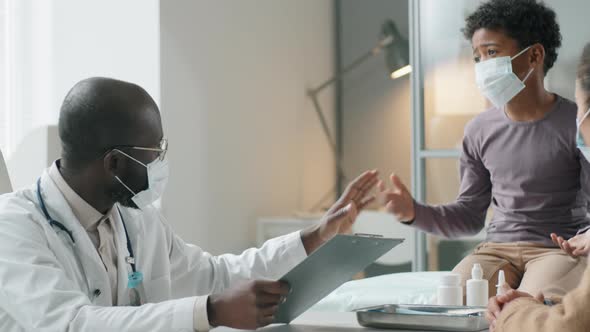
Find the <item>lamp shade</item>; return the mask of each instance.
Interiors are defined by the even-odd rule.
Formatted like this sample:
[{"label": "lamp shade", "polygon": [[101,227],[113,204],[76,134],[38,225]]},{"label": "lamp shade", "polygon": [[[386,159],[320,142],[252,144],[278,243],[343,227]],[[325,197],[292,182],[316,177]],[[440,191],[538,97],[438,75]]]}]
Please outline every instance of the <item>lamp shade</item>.
[{"label": "lamp shade", "polygon": [[384,46],[384,54],[387,68],[393,79],[403,76],[411,72],[411,67],[409,61],[409,45],[408,40],[401,35],[395,23],[391,20],[386,20],[382,26],[382,40],[390,41]]}]

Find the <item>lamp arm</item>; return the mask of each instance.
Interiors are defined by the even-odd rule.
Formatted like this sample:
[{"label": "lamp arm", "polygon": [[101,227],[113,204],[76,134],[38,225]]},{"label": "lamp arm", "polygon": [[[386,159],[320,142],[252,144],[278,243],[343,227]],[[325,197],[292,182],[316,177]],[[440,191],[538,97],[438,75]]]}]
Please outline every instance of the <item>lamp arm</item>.
[{"label": "lamp arm", "polygon": [[309,90],[308,93],[310,95],[316,95],[324,89],[342,78],[346,74],[352,70],[357,67],[368,59],[380,53],[382,49],[391,44],[394,40],[393,36],[388,36],[379,41],[377,45],[356,59],[331,78],[319,85],[315,88]]},{"label": "lamp arm", "polygon": [[337,156],[337,149],[336,145],[335,140],[332,136],[328,125],[327,120],[322,110],[317,97],[317,94],[309,92],[309,96],[313,102],[314,108],[319,119],[324,133],[332,151]]}]

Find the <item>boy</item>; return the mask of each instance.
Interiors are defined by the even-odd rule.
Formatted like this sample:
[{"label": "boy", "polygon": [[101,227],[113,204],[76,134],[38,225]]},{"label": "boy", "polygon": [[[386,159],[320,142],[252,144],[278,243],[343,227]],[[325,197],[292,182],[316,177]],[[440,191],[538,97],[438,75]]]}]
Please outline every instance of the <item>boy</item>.
[{"label": "boy", "polygon": [[575,141],[576,127],[576,104],[546,90],[543,82],[545,76],[554,64],[561,41],[560,29],[553,10],[534,0],[492,0],[483,4],[465,20],[464,36],[471,41],[476,69],[476,82],[482,93],[495,106],[475,117],[466,127],[460,164],[461,186],[456,202],[440,206],[432,206],[415,202],[399,178],[392,174],[393,190],[388,190],[381,184],[383,198],[388,210],[400,220],[422,230],[439,236],[454,237],[476,234],[484,227],[486,213],[490,204],[493,208],[493,217],[487,229],[487,240],[455,267],[454,272],[462,275],[464,281],[470,278],[473,263],[480,263],[484,271],[484,278],[489,280],[489,296],[495,295],[495,285],[499,271],[504,270],[509,286],[534,294],[542,291],[547,297],[562,296],[578,284],[586,265],[586,260],[569,256],[551,243],[550,234],[555,232],[568,238],[574,236],[578,230],[588,225],[586,201],[580,187],[580,163]]}]

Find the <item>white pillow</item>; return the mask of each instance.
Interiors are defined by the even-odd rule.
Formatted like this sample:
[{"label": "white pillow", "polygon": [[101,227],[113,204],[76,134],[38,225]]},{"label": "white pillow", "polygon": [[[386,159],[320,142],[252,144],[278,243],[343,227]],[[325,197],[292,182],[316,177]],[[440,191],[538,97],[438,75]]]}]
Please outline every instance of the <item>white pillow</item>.
[{"label": "white pillow", "polygon": [[12,188],[9,176],[8,175],[8,170],[1,151],[0,152],[0,195],[6,193],[12,192]]},{"label": "white pillow", "polygon": [[386,304],[434,304],[436,301],[436,291],[441,277],[450,272],[414,272],[412,273],[402,273],[386,275],[347,282],[333,292],[310,309],[312,311],[350,312],[361,308]]}]

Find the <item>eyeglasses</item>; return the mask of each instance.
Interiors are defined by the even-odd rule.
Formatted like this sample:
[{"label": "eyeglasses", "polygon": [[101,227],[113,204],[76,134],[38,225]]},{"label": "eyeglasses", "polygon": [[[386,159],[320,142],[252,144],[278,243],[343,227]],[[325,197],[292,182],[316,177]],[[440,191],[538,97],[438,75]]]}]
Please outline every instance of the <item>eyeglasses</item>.
[{"label": "eyeglasses", "polygon": [[118,149],[116,148],[126,148],[138,150],[159,152],[158,157],[159,160],[163,160],[165,157],[168,147],[168,143],[167,139],[162,139],[160,142],[158,147],[143,147],[128,145],[121,145],[115,146],[108,150]]}]

